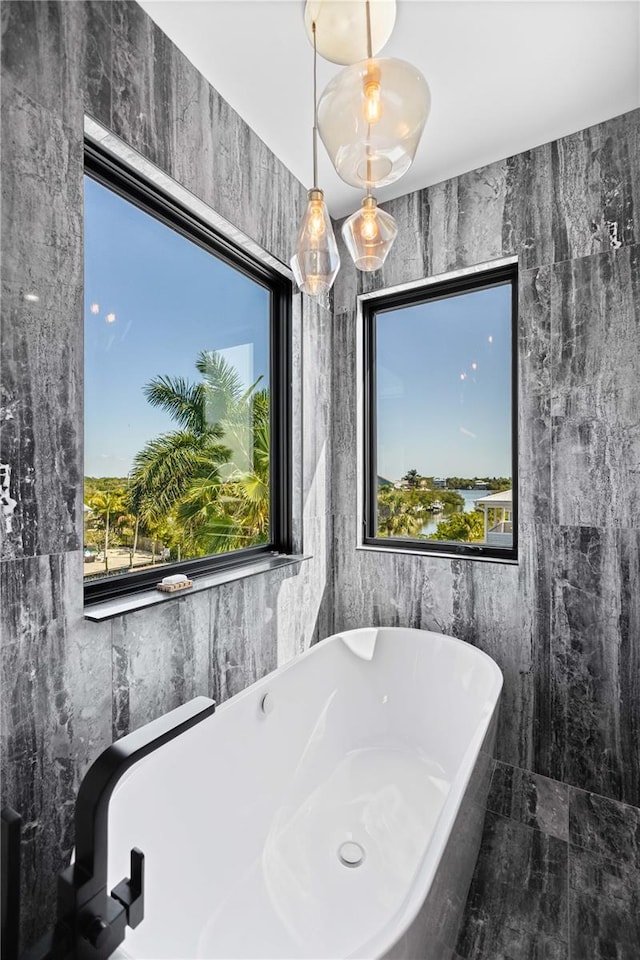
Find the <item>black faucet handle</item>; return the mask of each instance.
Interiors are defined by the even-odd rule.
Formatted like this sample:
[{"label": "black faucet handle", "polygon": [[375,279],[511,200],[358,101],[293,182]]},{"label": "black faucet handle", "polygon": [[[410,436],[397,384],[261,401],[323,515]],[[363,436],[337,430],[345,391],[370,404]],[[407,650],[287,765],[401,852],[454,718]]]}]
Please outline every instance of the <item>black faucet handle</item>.
[{"label": "black faucet handle", "polygon": [[130,928],[134,928],[144,919],[144,854],[137,848],[132,848],[130,855],[130,866],[131,878],[122,880],[111,892],[111,897],[118,901],[125,909],[127,917],[127,924]]}]

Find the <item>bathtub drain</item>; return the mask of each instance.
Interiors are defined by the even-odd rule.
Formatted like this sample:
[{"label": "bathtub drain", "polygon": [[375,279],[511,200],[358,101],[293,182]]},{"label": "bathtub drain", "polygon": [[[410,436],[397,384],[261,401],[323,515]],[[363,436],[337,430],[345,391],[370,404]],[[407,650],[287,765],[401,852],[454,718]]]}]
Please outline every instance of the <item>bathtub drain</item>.
[{"label": "bathtub drain", "polygon": [[352,841],[345,841],[338,847],[338,856],[342,864],[348,867],[357,867],[361,865],[365,858],[365,850],[359,843]]}]

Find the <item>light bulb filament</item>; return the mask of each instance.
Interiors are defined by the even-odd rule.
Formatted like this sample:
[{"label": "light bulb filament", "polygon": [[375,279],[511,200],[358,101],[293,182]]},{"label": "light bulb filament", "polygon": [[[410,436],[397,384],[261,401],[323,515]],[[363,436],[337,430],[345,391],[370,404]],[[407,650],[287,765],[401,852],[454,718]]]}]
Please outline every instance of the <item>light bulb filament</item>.
[{"label": "light bulb filament", "polygon": [[361,229],[361,235],[364,240],[370,243],[376,240],[379,233],[376,214],[375,211],[364,212]]},{"label": "light bulb filament", "polygon": [[375,80],[368,80],[364,86],[364,113],[365,119],[368,124],[374,124],[379,122],[382,116],[381,88],[380,83]]},{"label": "light bulb filament", "polygon": [[322,200],[312,200],[309,204],[307,225],[311,241],[317,240],[323,236],[325,232],[325,220]]}]

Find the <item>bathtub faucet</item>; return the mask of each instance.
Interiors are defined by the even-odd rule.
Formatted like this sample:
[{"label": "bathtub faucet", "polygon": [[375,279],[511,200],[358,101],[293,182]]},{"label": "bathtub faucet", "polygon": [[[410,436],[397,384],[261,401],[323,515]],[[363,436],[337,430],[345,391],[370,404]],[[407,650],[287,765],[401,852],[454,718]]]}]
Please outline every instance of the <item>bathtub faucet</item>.
[{"label": "bathtub faucet", "polygon": [[[75,862],[58,875],[57,919],[53,929],[34,946],[18,957],[19,904],[19,843],[20,817],[8,808],[2,811],[3,844],[2,960],[106,960],[124,939],[126,926],[133,928],[142,921],[144,914],[144,855],[135,847],[131,852],[131,877],[120,881],[109,895],[107,888],[108,848],[108,812],[111,795],[122,775],[133,765],[214,713],[216,702],[206,697],[198,697],[116,741],[101,754],[87,772],[79,789],[75,810]],[[9,891],[5,900],[5,885]]]}]

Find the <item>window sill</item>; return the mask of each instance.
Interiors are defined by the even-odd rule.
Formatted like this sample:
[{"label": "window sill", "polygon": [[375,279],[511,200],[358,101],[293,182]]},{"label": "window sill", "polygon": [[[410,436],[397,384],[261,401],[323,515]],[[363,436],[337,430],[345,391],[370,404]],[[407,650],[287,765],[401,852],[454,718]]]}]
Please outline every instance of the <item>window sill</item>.
[{"label": "window sill", "polygon": [[194,579],[192,587],[172,594],[159,592],[155,588],[124,596],[96,602],[84,607],[84,618],[93,622],[100,622],[148,607],[184,599],[188,596],[211,588],[284,567],[294,565],[311,558],[309,555],[297,555],[275,554],[265,558],[215,572],[201,575]]},{"label": "window sill", "polygon": [[467,553],[446,552],[407,547],[393,547],[374,544],[360,544],[355,548],[360,551],[368,552],[418,556],[430,558],[438,558],[450,560],[476,561],[518,566],[518,559],[485,555],[479,553],[475,555]]}]

